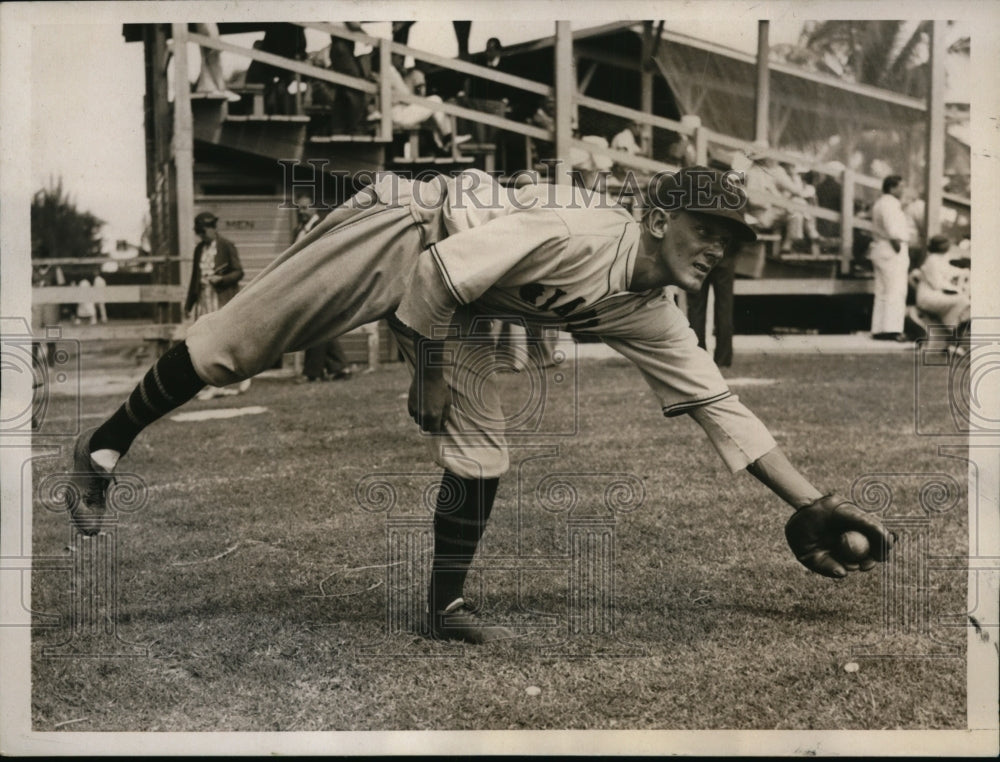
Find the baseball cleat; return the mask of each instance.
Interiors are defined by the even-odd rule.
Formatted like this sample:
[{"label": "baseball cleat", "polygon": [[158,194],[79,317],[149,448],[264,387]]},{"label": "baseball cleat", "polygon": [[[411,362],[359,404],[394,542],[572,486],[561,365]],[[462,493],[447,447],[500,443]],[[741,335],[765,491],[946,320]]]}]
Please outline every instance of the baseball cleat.
[{"label": "baseball cleat", "polygon": [[487,624],[482,621],[465,602],[463,598],[458,598],[446,607],[443,611],[434,613],[431,617],[430,628],[431,639],[442,640],[457,640],[475,644],[479,644],[516,638],[512,630],[503,626]]},{"label": "baseball cleat", "polygon": [[115,480],[115,476],[94,461],[90,456],[89,443],[94,429],[82,433],[77,439],[74,448],[73,462],[74,472],[68,475],[70,485],[66,492],[66,498],[71,519],[79,531],[89,537],[100,533],[103,518],[107,511],[107,488]]}]

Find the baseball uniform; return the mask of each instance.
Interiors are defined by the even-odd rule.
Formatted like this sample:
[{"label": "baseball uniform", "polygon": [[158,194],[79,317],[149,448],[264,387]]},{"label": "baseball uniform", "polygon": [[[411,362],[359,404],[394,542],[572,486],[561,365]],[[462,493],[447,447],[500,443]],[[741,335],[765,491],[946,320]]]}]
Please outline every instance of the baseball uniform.
[{"label": "baseball uniform", "polygon": [[[638,251],[641,225],[625,210],[600,197],[567,186],[531,185],[516,190],[502,187],[483,172],[469,171],[447,179],[413,182],[389,173],[329,215],[309,236],[286,251],[222,311],[206,316],[191,329],[187,342],[194,368],[212,384],[230,383],[266,368],[285,352],[300,349],[377,319],[388,317],[411,369],[415,361],[413,332],[435,339],[449,329],[467,334],[476,317],[517,316],[533,323],[593,334],[635,363],[657,396],[664,415],[694,414],[731,470],[738,471],[776,445],[761,423],[735,399],[711,359],[701,349],[683,314],[662,290],[634,293],[627,288]],[[454,397],[445,431],[432,439],[435,461],[463,477],[499,477],[508,467],[502,409],[489,364],[464,361],[445,371]]]}]

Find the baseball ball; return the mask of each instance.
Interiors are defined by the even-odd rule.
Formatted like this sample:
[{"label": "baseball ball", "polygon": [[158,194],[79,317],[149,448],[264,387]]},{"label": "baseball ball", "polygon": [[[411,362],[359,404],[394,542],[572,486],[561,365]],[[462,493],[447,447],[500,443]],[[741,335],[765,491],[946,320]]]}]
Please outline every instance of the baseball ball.
[{"label": "baseball ball", "polygon": [[841,534],[837,557],[846,567],[857,569],[860,561],[868,556],[870,548],[869,542],[865,535],[856,531],[849,531]]}]

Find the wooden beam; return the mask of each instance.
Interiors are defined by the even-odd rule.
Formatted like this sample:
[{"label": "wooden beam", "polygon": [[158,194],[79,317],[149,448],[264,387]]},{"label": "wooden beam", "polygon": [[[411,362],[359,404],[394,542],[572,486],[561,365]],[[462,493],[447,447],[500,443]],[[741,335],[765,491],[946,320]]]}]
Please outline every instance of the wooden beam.
[{"label": "wooden beam", "polygon": [[737,279],[734,283],[734,294],[741,296],[774,295],[820,295],[831,296],[845,294],[863,294],[874,293],[874,280],[854,280],[823,278],[766,278],[761,280]]},{"label": "wooden beam", "polygon": [[945,41],[946,21],[935,20],[931,22],[929,67],[930,73],[930,84],[927,102],[927,128],[925,194],[925,231],[928,239],[940,232],[940,221],[943,189],[945,141],[945,111],[944,102],[946,45]]},{"label": "wooden beam", "polygon": [[82,325],[60,324],[60,338],[81,341],[97,340],[102,341],[141,341],[145,340],[170,341],[182,338],[186,329],[185,324],[155,323],[150,323],[138,325],[119,325],[112,323],[107,323],[96,325]]},{"label": "wooden beam", "polygon": [[850,271],[850,264],[853,258],[853,226],[850,222],[853,220],[855,188],[854,172],[845,167],[842,178],[840,249],[841,258],[840,271],[842,275]]},{"label": "wooden beam", "polygon": [[100,257],[87,257],[75,258],[71,257],[53,258],[40,258],[31,260],[32,266],[38,267],[46,265],[100,265],[111,263],[127,268],[135,264],[160,263],[176,261],[176,258],[160,256],[140,256],[124,259],[116,259],[111,257],[104,256]]},{"label": "wooden beam", "polygon": [[556,183],[567,184],[572,182],[569,172],[572,168],[570,160],[572,136],[572,117],[574,106],[574,97],[577,91],[574,70],[572,33],[570,21],[556,21],[556,38],[554,50],[555,92],[555,153],[559,164],[554,169]]},{"label": "wooden beam", "polygon": [[193,264],[194,237],[193,228],[194,211],[193,144],[193,133],[187,48],[188,32],[186,23],[173,23],[172,27],[174,72],[174,129],[172,155],[175,173],[177,212],[177,238],[180,261],[180,280],[184,285],[190,280]]},{"label": "wooden beam", "polygon": [[378,133],[380,138],[391,141],[393,133],[392,114],[393,98],[390,78],[386,75],[392,66],[391,53],[391,47],[383,40],[376,44],[375,52],[377,54],[381,73],[378,86],[380,117]]},{"label": "wooden beam", "polygon": [[[653,67],[651,62],[653,42],[653,21],[643,21],[643,35],[641,44],[640,77],[640,110],[646,114],[651,114],[653,110]],[[652,127],[647,124],[642,124],[640,144],[643,152],[646,156],[651,156],[653,141]]]},{"label": "wooden beam", "polygon": [[681,122],[655,115],[588,96],[578,94],[575,100],[578,105],[630,120],[693,136],[694,130]]},{"label": "wooden beam", "polygon": [[182,302],[186,299],[187,291],[186,286],[176,285],[117,285],[100,287],[67,286],[61,287],[41,287],[32,289],[32,304],[112,303],[143,303]]},{"label": "wooden beam", "polygon": [[582,93],[586,92],[595,73],[598,67],[598,62],[591,62],[591,64],[580,78],[580,81],[578,85],[578,91]]},{"label": "wooden beam", "polygon": [[755,99],[755,127],[754,134],[755,140],[761,143],[769,144],[768,125],[769,117],[770,95],[769,38],[769,21],[761,19],[758,23]]}]

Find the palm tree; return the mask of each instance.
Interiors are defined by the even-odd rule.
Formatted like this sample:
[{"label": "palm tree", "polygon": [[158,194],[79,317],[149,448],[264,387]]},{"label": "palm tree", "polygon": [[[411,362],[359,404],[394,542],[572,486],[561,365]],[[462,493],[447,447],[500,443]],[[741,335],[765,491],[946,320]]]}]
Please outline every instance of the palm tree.
[{"label": "palm tree", "polygon": [[927,92],[930,22],[832,20],[819,22],[806,22],[798,46],[812,52],[818,70],[861,83],[880,87],[916,97],[925,97]]},{"label": "palm tree", "polygon": [[35,193],[31,206],[32,259],[62,257],[99,257],[102,252],[101,229],[105,223],[89,212],[78,210],[73,200],[65,193],[61,178],[56,181],[50,180],[49,186]]}]

